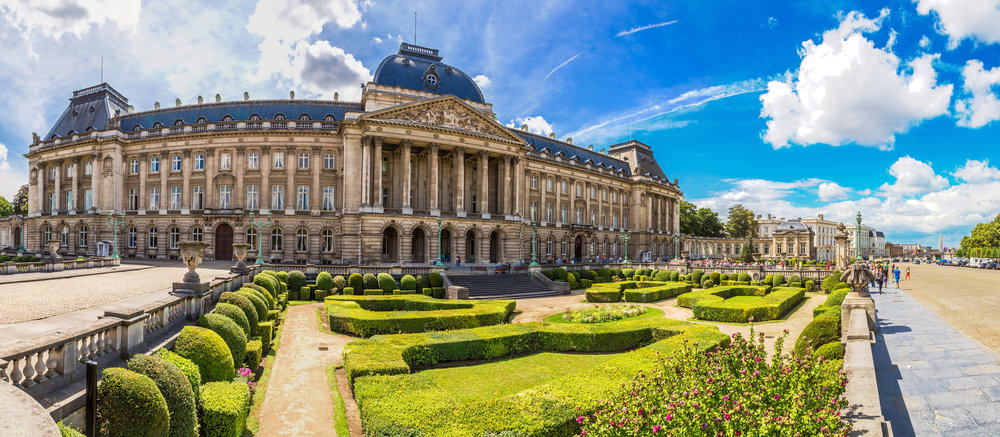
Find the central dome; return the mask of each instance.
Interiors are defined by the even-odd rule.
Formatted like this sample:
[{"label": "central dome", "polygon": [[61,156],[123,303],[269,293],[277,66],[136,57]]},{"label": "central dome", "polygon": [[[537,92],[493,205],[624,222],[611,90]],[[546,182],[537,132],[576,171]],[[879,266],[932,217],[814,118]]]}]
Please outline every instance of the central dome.
[{"label": "central dome", "polygon": [[379,65],[374,75],[373,82],[380,85],[397,86],[404,88],[425,91],[438,94],[450,94],[459,98],[485,104],[484,96],[475,81],[459,69],[440,62],[442,57],[438,56],[438,50],[402,43],[397,54],[386,57]]}]

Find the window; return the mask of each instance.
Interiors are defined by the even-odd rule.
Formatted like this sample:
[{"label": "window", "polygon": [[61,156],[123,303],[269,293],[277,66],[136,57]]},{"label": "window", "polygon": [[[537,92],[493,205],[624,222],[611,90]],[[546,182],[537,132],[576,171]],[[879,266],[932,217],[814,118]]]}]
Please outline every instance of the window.
[{"label": "window", "polygon": [[602,255],[607,255],[607,251],[608,243],[606,240],[602,243],[601,254]]},{"label": "window", "polygon": [[383,157],[382,160],[381,166],[381,170],[384,174],[385,173],[389,171],[388,169],[389,165],[387,157]]},{"label": "window", "polygon": [[595,187],[591,187],[590,190],[590,198],[595,199],[596,199],[596,189]]},{"label": "window", "polygon": [[55,180],[57,171],[55,168],[52,168],[50,172],[50,178],[51,180]]},{"label": "window", "polygon": [[309,186],[303,185],[298,185],[297,189],[296,210],[308,210],[309,208],[308,202],[309,192]]},{"label": "window", "polygon": [[160,170],[160,158],[151,158],[150,163],[150,173],[158,173]]},{"label": "window", "polygon": [[154,249],[158,247],[158,229],[154,227],[148,231],[148,243],[147,247]]},{"label": "window", "polygon": [[388,205],[389,189],[385,188],[382,191],[382,200],[381,205],[386,206],[384,205]]},{"label": "window", "polygon": [[323,186],[323,200],[322,209],[326,211],[334,211],[334,186]]},{"label": "window", "polygon": [[334,169],[335,167],[335,161],[334,154],[330,153],[324,155],[324,169]]},{"label": "window", "polygon": [[56,210],[56,203],[55,194],[53,193],[49,193],[49,211],[51,212],[55,212]]},{"label": "window", "polygon": [[67,172],[66,174],[68,178],[71,178],[75,176],[75,164],[70,163],[67,167]]},{"label": "window", "polygon": [[628,228],[628,216],[627,214],[623,214],[622,225],[623,228]]},{"label": "window", "polygon": [[230,170],[232,168],[231,155],[230,153],[222,153],[220,156],[220,169],[226,170]]},{"label": "window", "polygon": [[272,157],[273,163],[273,168],[278,169],[282,169],[284,168],[283,161],[283,156],[284,156],[283,152],[274,152]]},{"label": "window", "polygon": [[298,168],[301,169],[308,169],[309,167],[309,153],[299,153],[298,156]]},{"label": "window", "polygon": [[248,152],[248,169],[258,169],[259,167],[259,162],[258,153],[254,152],[250,152],[249,154]]},{"label": "window", "polygon": [[175,156],[171,158],[171,171],[181,171],[182,160],[181,156]]},{"label": "window", "polygon": [[158,210],[159,203],[159,188],[153,187],[149,191],[149,205],[148,210]]},{"label": "window", "polygon": [[538,206],[537,202],[531,202],[530,205],[530,217],[532,221],[537,221],[537,218]]},{"label": "window", "polygon": [[568,241],[564,238],[560,243],[560,254],[563,256],[567,255],[567,251]]},{"label": "window", "polygon": [[128,202],[128,209],[132,211],[138,210],[139,196],[138,189],[134,189],[129,189]]},{"label": "window", "polygon": [[568,206],[564,205],[561,206],[560,217],[560,222],[563,223],[568,223]]},{"label": "window", "polygon": [[612,255],[617,255],[618,253],[618,242],[617,240],[613,243],[612,250]]},{"label": "window", "polygon": [[247,185],[247,192],[246,207],[249,209],[259,209],[258,201],[259,202],[259,185]]},{"label": "window", "polygon": [[553,241],[552,237],[549,237],[546,241],[546,254],[548,255],[552,255],[553,253]]},{"label": "window", "polygon": [[605,229],[608,225],[607,218],[607,211],[602,211],[601,227],[605,227]]},{"label": "window", "polygon": [[169,235],[168,239],[169,249],[177,249],[179,241],[180,235],[179,229],[177,227],[169,228],[168,235]]},{"label": "window", "polygon": [[46,243],[52,239],[51,236],[51,229],[49,226],[45,226],[43,229],[44,242]]},{"label": "window", "polygon": [[198,154],[200,155],[195,155],[195,166],[194,171],[204,170],[204,162],[205,160],[204,155]]},{"label": "window", "polygon": [[561,181],[561,193],[565,194],[566,192],[567,194],[567,182],[563,181],[562,183]]},{"label": "window", "polygon": [[532,174],[530,181],[530,188],[533,189],[537,189],[538,187],[538,180],[537,176],[533,175]]},{"label": "window", "polygon": [[333,252],[333,248],[334,238],[333,231],[330,229],[324,229],[322,232],[322,252]]},{"label": "window", "polygon": [[130,227],[127,231],[127,236],[126,243],[128,248],[136,248],[137,244],[137,232],[134,227]]},{"label": "window", "polygon": [[618,201],[618,195],[617,191],[612,191],[612,202],[617,203]]},{"label": "window", "polygon": [[85,225],[81,225],[78,230],[78,245],[82,247],[87,247],[87,239],[88,227]]},{"label": "window", "polygon": [[579,224],[583,224],[583,208],[579,207],[577,208],[576,209],[576,219],[575,223]]},{"label": "window", "polygon": [[169,202],[170,202],[169,206],[171,210],[179,210],[181,202],[181,187],[170,187],[170,198]]},{"label": "window", "polygon": [[279,228],[274,228],[271,232],[271,251],[282,251],[282,230]]},{"label": "window", "polygon": [[257,229],[253,227],[248,227],[246,234],[246,240],[245,238],[246,243],[250,245],[249,251],[252,252],[258,250],[257,245],[257,239],[258,233]]},{"label": "window", "polygon": [[283,203],[283,193],[284,185],[272,185],[272,191],[271,209],[277,209],[279,210],[284,208]]},{"label": "window", "polygon": [[583,185],[581,184],[577,184],[576,187],[576,193],[577,197],[582,197],[583,195]]},{"label": "window", "polygon": [[130,166],[130,173],[133,174],[138,174],[139,170],[139,161],[137,160],[132,160]]},{"label": "window", "polygon": [[230,208],[231,204],[231,191],[232,187],[228,185],[220,185],[219,209],[226,209]]},{"label": "window", "polygon": [[552,222],[553,220],[553,211],[552,204],[546,204],[546,222]]},{"label": "window", "polygon": [[85,175],[92,175],[93,165],[92,161],[88,161],[85,163],[84,174]]},{"label": "window", "polygon": [[87,189],[86,191],[85,189],[84,204],[85,202],[84,209],[89,211],[92,207],[92,191],[91,189]]},{"label": "window", "polygon": [[203,242],[204,233],[203,232],[202,228],[198,227],[194,227],[192,230],[192,241],[197,242]]},{"label": "window", "polygon": [[66,207],[67,211],[74,211],[74,193],[71,189],[66,192]]},{"label": "window", "polygon": [[68,240],[69,236],[68,227],[64,225],[61,229],[60,236],[60,242],[62,246],[68,246]]},{"label": "window", "polygon": [[606,189],[602,189],[602,195],[601,193],[602,201],[607,201],[608,199],[607,193],[608,195],[608,193]]},{"label": "window", "polygon": [[618,228],[618,218],[617,214],[613,214],[612,217],[612,228]]},{"label": "window", "polygon": [[590,217],[590,225],[592,226],[596,226],[596,212],[595,210],[591,210]]},{"label": "window", "polygon": [[548,191],[552,191],[553,189],[553,182],[551,178],[547,178],[546,181],[546,190]]},{"label": "window", "polygon": [[204,209],[204,186],[194,186],[193,189],[193,209],[198,210]]},{"label": "window", "polygon": [[305,252],[309,249],[307,245],[308,235],[307,230],[303,229],[298,229],[296,232],[296,251],[301,252]]}]

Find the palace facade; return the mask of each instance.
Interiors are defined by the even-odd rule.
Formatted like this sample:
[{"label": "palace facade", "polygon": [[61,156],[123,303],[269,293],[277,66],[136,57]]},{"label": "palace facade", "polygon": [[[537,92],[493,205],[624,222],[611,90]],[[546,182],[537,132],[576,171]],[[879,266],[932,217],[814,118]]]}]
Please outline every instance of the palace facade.
[{"label": "palace facade", "polygon": [[[634,140],[599,150],[501,125],[475,82],[460,70],[443,62],[437,50],[403,44],[398,52],[383,59],[358,102],[286,99],[221,101],[181,104],[135,112],[125,96],[106,83],[74,92],[69,106],[45,137],[36,136],[29,149],[30,205],[24,241],[28,251],[44,251],[45,241],[60,239],[64,255],[94,255],[99,243],[114,240],[107,213],[124,222],[117,234],[119,252],[125,257],[178,258],[180,241],[208,241],[207,259],[231,259],[233,243],[251,243],[251,260],[260,252],[270,262],[421,264],[432,262],[439,252],[450,261],[460,256],[465,263],[530,262],[533,219],[537,228],[539,262],[583,260],[624,256],[624,230],[630,231],[629,257],[652,259],[677,256],[681,193],[676,179],[669,181],[649,146]],[[267,220],[260,234],[250,220]]]}]

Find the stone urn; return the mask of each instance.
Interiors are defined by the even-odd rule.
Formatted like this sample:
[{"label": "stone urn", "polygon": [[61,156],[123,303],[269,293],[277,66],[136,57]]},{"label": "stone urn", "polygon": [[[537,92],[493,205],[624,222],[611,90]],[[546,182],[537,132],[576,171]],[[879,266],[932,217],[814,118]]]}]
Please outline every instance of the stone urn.
[{"label": "stone urn", "polygon": [[189,271],[184,275],[183,282],[190,283],[200,283],[200,277],[195,270],[198,265],[202,262],[204,255],[204,251],[209,245],[203,242],[182,242],[177,244],[180,248],[182,259]]},{"label": "stone urn", "polygon": [[48,246],[50,250],[50,262],[60,262],[64,259],[59,255],[58,251],[62,242],[58,239],[52,239],[47,242]]},{"label": "stone urn", "polygon": [[242,273],[247,273],[247,267],[245,263],[245,258],[247,255],[251,246],[250,244],[241,244],[237,243],[232,245],[233,250],[233,254],[237,261],[237,263],[233,270],[234,271]]}]

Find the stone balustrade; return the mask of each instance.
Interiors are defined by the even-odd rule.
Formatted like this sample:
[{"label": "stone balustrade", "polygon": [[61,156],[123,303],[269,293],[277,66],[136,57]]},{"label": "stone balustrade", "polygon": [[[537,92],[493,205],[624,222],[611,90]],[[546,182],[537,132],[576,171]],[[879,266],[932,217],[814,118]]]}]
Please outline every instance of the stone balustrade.
[{"label": "stone balustrade", "polygon": [[8,262],[0,264],[0,275],[5,275],[21,273],[60,271],[68,269],[84,269],[106,267],[120,266],[120,259],[116,259],[108,257],[92,257],[81,260],[62,260],[58,261],[22,262],[20,263]]}]

